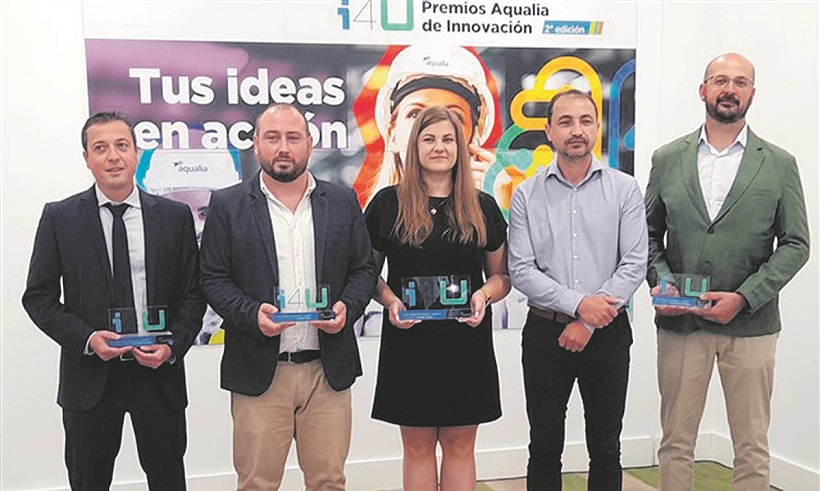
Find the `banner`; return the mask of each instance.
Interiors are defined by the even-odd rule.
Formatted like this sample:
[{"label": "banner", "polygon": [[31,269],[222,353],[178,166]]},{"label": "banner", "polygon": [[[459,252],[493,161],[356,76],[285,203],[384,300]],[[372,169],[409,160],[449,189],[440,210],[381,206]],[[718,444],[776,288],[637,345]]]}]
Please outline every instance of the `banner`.
[{"label": "banner", "polygon": [[[454,24],[494,23],[503,26],[483,38],[536,35],[504,31],[521,25],[540,26],[540,47],[459,45],[441,42],[382,45],[365,43],[346,44],[117,39],[86,39],[90,113],[112,110],[124,112],[133,120],[140,154],[136,182],[144,190],[188,203],[195,215],[198,236],[204,224],[210,192],[251,178],[259,169],[251,147],[255,119],[271,102],[290,102],[305,112],[315,148],[308,168],[318,178],[353,186],[363,208],[378,188],[397,182],[409,127],[418,110],[428,105],[444,105],[462,113],[473,159],[473,170],[481,189],[495,197],[505,215],[514,186],[551,162],[553,154],[543,131],[549,102],[556,92],[572,86],[591,93],[598,106],[603,127],[593,151],[606,164],[632,174],[634,162],[635,49],[600,46],[610,24],[592,22],[556,23],[546,5],[481,2],[444,3],[403,1],[391,2],[340,0],[336,16],[323,12],[327,22],[337,22],[336,31],[353,37],[378,34],[386,38],[427,31],[426,24],[453,32]],[[514,293],[506,303],[495,306],[494,327],[523,327],[526,306],[521,295]],[[198,343],[218,343],[221,339],[219,318],[209,309]],[[379,334],[382,309],[371,307],[357,326],[358,335]],[[399,4],[408,6],[403,23],[378,14]],[[365,12],[376,24],[361,24]],[[573,40],[584,47],[557,46]],[[474,37],[460,32],[449,40]],[[318,9],[323,3],[304,7],[305,12]]]}]

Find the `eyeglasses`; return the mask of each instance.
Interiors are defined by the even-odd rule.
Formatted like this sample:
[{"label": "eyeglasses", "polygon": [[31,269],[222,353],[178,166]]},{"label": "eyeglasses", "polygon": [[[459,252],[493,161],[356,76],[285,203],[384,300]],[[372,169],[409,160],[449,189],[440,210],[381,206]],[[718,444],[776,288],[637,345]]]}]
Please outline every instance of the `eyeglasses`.
[{"label": "eyeglasses", "polygon": [[723,88],[728,86],[731,81],[737,89],[745,89],[753,86],[753,81],[746,77],[742,76],[732,78],[722,75],[714,75],[705,79],[703,83],[708,83],[711,81],[712,84],[719,88]]}]

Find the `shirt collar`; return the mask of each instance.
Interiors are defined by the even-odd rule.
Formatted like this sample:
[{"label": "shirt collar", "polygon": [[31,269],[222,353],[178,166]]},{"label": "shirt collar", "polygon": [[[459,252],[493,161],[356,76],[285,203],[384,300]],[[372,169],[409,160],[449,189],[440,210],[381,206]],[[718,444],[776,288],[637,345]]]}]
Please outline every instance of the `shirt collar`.
[{"label": "shirt collar", "polygon": [[129,205],[134,208],[141,208],[141,205],[139,197],[138,187],[134,184],[133,190],[126,199],[121,202],[114,201],[109,198],[100,190],[99,186],[95,182],[94,188],[99,208],[108,203],[115,205],[124,203]]},{"label": "shirt collar", "polygon": [[[727,149],[731,149],[734,145],[739,144],[744,150],[747,144],[748,136],[748,124],[744,124],[743,128],[741,130],[731,145],[728,146]],[[698,140],[699,144],[705,144],[709,146],[716,153],[721,153],[716,151],[712,145],[708,142],[705,128],[705,124],[701,128]]]},{"label": "shirt collar", "polygon": [[[308,184],[304,194],[300,202],[309,197],[316,188],[317,186],[316,181],[311,172],[306,171],[308,178]],[[277,204],[284,206],[270,191],[265,185],[261,173],[264,171],[260,170],[260,177],[259,179],[261,191],[265,195],[267,199],[272,201]]]},{"label": "shirt collar", "polygon": [[[551,163],[547,166],[546,173],[546,177],[547,179],[553,176],[566,184],[567,182],[563,176],[557,163],[557,157],[554,157]],[[587,173],[577,186],[580,186],[590,179],[593,174],[603,169],[603,164],[592,154],[592,162]]]}]

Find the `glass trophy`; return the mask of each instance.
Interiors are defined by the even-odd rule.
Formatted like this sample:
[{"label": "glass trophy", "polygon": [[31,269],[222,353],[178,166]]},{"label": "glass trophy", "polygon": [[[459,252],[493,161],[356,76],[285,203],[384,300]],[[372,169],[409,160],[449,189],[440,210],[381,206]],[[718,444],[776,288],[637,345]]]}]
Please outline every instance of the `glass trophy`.
[{"label": "glass trophy", "polygon": [[472,294],[470,287],[470,280],[468,276],[446,275],[448,276],[426,276],[402,278],[402,300],[406,309],[399,312],[399,320],[437,320],[463,318],[471,315],[470,299]]},{"label": "glass trophy", "polygon": [[142,311],[140,322],[138,322],[136,309],[131,307],[123,308],[114,308],[108,309],[108,329],[121,335],[121,339],[108,339],[107,344],[112,348],[129,347],[135,347],[159,344],[173,345],[173,333],[165,329],[170,323],[170,319],[167,319],[167,306],[150,306]]},{"label": "glass trophy", "polygon": [[336,313],[329,309],[330,295],[330,287],[326,285],[320,285],[314,290],[307,288],[303,290],[295,290],[289,293],[282,288],[276,288],[276,301],[279,312],[272,314],[272,320],[277,323],[288,322],[301,322],[321,320],[333,320]]},{"label": "glass trophy", "polygon": [[708,292],[710,285],[710,276],[691,274],[669,274],[661,274],[659,285],[661,291],[651,298],[654,306],[669,306],[693,308],[704,308],[711,305],[711,301],[699,299],[700,295]]}]

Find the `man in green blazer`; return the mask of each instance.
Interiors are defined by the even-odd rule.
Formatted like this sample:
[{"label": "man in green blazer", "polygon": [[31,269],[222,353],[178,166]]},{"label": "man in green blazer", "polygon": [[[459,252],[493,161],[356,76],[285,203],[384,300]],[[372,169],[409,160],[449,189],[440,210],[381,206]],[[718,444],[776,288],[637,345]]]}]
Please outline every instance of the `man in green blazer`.
[{"label": "man in green blazer", "polygon": [[703,127],[658,149],[652,157],[652,168],[645,198],[649,233],[649,258],[648,279],[653,295],[658,294],[660,276],[667,273],[707,275],[711,278],[710,291],[700,296],[711,304],[703,309],[656,305],[658,333],[658,375],[663,435],[658,453],[661,473],[661,488],[668,491],[693,489],[692,467],[696,440],[715,360],[721,377],[735,454],[733,478],[734,490],[769,490],[768,433],[776,340],[781,327],[777,294],[809,259],[809,235],[803,194],[795,158],[785,151],[761,139],[748,128],[744,117],[755,95],[753,64],[737,53],[728,53],[709,62],[699,92],[707,111]]}]

